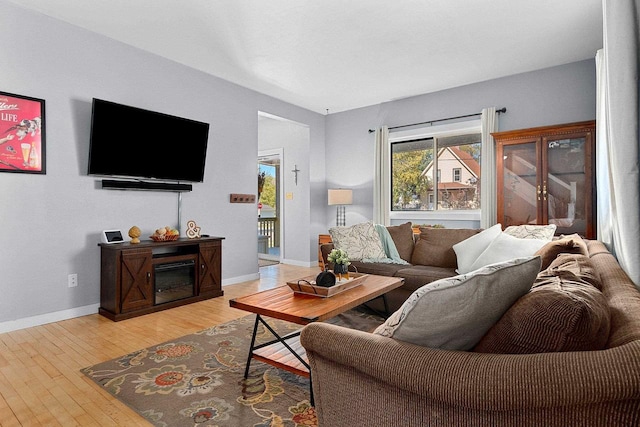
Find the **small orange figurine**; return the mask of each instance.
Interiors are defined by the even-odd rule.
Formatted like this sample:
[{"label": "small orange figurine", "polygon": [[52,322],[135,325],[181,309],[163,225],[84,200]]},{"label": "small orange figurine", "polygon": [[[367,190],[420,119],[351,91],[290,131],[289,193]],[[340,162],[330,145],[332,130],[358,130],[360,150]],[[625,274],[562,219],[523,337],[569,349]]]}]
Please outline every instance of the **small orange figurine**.
[{"label": "small orange figurine", "polygon": [[141,235],[141,231],[139,227],[135,226],[134,226],[129,229],[128,234],[131,239],[130,243],[135,244],[141,243],[139,238]]}]

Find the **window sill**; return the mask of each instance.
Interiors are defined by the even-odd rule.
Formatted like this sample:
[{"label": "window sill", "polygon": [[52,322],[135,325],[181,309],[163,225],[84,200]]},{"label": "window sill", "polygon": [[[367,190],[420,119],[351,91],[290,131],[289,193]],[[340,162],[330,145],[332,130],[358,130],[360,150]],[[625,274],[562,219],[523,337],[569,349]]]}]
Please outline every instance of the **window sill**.
[{"label": "window sill", "polygon": [[419,221],[424,220],[425,223],[433,222],[438,220],[455,221],[480,221],[481,217],[481,210],[442,210],[438,211],[396,211],[390,212],[390,220],[408,220]]}]

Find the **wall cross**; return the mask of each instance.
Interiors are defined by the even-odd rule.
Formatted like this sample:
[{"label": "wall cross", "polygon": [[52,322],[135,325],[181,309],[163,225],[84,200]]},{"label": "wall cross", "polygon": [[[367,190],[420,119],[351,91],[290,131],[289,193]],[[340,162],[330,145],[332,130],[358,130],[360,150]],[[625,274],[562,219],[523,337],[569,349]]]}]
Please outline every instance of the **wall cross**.
[{"label": "wall cross", "polygon": [[293,172],[295,175],[294,181],[297,187],[298,176],[298,172],[300,172],[300,171],[297,167],[297,163],[295,166],[294,164],[294,169],[290,172]]}]

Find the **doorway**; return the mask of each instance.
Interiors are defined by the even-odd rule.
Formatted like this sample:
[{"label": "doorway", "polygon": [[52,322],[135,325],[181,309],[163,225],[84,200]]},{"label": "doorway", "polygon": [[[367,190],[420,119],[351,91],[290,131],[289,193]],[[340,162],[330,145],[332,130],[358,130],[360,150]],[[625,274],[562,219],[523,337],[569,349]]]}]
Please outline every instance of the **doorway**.
[{"label": "doorway", "polygon": [[[282,148],[269,150],[259,151],[257,164],[258,172],[258,246],[258,257],[260,265],[266,265],[270,261],[275,263],[280,262],[283,252],[281,235],[282,236],[283,217],[281,196],[282,182],[281,166],[282,162]],[[260,262],[262,260],[268,262]]]}]

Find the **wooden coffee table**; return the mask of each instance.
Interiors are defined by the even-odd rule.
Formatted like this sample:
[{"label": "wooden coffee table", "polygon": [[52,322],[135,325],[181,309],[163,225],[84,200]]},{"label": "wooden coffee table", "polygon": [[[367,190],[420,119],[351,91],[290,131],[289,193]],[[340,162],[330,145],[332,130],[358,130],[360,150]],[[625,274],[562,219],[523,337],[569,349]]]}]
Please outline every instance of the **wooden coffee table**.
[{"label": "wooden coffee table", "polygon": [[[304,348],[300,344],[299,339],[300,331],[281,337],[265,320],[264,316],[304,325],[317,321],[324,321],[366,302],[379,297],[383,297],[386,292],[399,287],[403,284],[404,279],[400,278],[373,275],[369,275],[360,285],[327,298],[310,295],[294,293],[287,285],[229,300],[230,306],[256,314],[252,337],[245,370],[244,379],[248,377],[251,360],[255,359],[299,375],[311,378],[310,369]],[[256,335],[259,323],[263,324],[276,339],[255,346]]]}]

